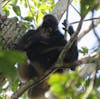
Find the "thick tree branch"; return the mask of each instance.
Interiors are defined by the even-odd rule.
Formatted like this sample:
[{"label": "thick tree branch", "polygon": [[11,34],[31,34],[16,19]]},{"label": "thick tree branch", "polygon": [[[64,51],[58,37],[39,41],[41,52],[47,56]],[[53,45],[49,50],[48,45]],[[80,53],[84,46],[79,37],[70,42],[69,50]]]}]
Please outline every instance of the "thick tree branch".
[{"label": "thick tree branch", "polygon": [[[66,6],[67,7],[69,3],[68,4],[69,0],[59,0],[51,13],[52,14],[56,17],[59,22],[62,16],[66,10]],[[72,0],[70,0],[70,1],[71,1]]]},{"label": "thick tree branch", "polygon": [[18,41],[20,37],[22,37],[24,31],[25,33],[25,30],[21,29],[20,24],[17,24],[16,22],[16,18],[9,19],[5,17],[3,18],[1,18],[0,21],[0,44],[2,45],[2,49],[9,49],[7,48],[13,49],[14,44]]}]

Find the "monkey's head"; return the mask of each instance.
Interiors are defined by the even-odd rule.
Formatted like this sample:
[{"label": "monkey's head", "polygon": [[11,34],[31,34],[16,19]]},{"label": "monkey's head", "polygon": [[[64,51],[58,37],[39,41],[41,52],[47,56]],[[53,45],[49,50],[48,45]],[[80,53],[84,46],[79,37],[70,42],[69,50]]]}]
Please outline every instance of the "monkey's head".
[{"label": "monkey's head", "polygon": [[57,30],[58,28],[58,22],[56,18],[52,15],[50,14],[48,14],[44,16],[42,26],[45,28],[50,30],[51,32]]}]

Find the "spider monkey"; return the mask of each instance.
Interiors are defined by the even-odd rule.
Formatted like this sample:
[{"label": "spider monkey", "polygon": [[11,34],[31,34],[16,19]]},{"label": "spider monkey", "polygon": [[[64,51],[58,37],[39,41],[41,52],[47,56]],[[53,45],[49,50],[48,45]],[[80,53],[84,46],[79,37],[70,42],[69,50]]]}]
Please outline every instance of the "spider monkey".
[{"label": "spider monkey", "polygon": [[[63,48],[64,48],[65,44],[67,44],[67,40],[65,39],[63,34],[59,31],[58,26],[58,22],[56,18],[52,15],[50,14],[44,15],[43,22],[37,29],[33,30],[33,29],[26,32],[26,34],[20,39],[15,48],[15,49],[26,52],[26,54],[28,58],[28,63],[27,61],[24,65],[20,65],[18,68],[18,72],[20,79],[24,82],[25,82],[35,77],[36,76],[40,76],[48,69],[52,67],[57,60],[58,57]],[[78,58],[77,40],[75,40],[71,47],[68,51],[65,56],[66,56],[63,61],[66,63],[71,63],[77,60]],[[37,89],[41,89],[41,85],[37,87],[36,90],[33,90],[32,88],[28,90],[29,97],[34,96],[36,95],[36,91]],[[74,32],[73,27],[71,26],[70,25],[68,31],[71,37]],[[73,69],[74,65],[72,68]],[[41,91],[40,93],[42,93]],[[59,73],[59,70],[58,71]]]}]

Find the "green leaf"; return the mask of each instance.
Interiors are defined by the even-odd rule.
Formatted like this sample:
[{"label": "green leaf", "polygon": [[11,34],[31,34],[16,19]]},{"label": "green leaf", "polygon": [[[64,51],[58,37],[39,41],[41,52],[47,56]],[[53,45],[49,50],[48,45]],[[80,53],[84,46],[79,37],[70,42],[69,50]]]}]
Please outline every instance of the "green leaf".
[{"label": "green leaf", "polygon": [[16,15],[21,16],[21,11],[19,6],[12,6],[13,9],[16,14]]},{"label": "green leaf", "polygon": [[31,22],[33,19],[34,18],[30,16],[26,16],[28,17],[23,18],[24,20],[29,21]]},{"label": "green leaf", "polygon": [[9,7],[7,6],[6,5],[3,9],[3,10],[6,14],[8,17],[10,13],[9,11]]},{"label": "green leaf", "polygon": [[55,84],[51,87],[51,91],[58,95],[64,95],[65,93],[65,86],[64,86],[60,84]]},{"label": "green leaf", "polygon": [[56,73],[52,75],[51,75],[48,81],[49,84],[52,85],[56,84],[57,83],[62,83],[60,84],[64,83],[62,84],[66,83],[67,79],[66,75],[57,73]]},{"label": "green leaf", "polygon": [[86,16],[86,15],[89,11],[93,10],[95,3],[96,5],[96,0],[80,0],[81,9],[80,13],[81,11],[81,16],[84,16],[82,17]]},{"label": "green leaf", "polygon": [[25,54],[17,51],[13,51],[9,50],[10,51],[6,51],[2,50],[4,51],[0,51],[0,72],[8,76],[8,77],[13,79],[15,77],[16,73],[16,69],[14,65],[17,63],[19,63],[19,64],[24,62],[26,59]]},{"label": "green leaf", "polygon": [[[38,6],[39,5],[39,2],[42,2],[38,0],[32,0],[34,2],[34,5]],[[43,2],[43,1],[42,1]]]},{"label": "green leaf", "polygon": [[18,87],[18,83],[19,81],[20,80],[16,79],[12,81],[14,82],[11,83],[11,87],[12,91],[16,91]]},{"label": "green leaf", "polygon": [[26,0],[20,0],[20,2],[22,5],[25,1]]},{"label": "green leaf", "polygon": [[0,97],[0,99],[3,99],[4,98],[2,94]]},{"label": "green leaf", "polygon": [[95,83],[96,87],[99,87],[100,85],[100,75],[97,79],[96,77],[96,82]]},{"label": "green leaf", "polygon": [[25,30],[30,28],[30,23],[26,22],[23,22],[21,25],[22,30],[25,31]]},{"label": "green leaf", "polygon": [[83,48],[79,49],[79,52],[83,54],[84,55],[88,53],[88,48],[86,47],[81,47]]},{"label": "green leaf", "polygon": [[15,6],[17,4],[18,0],[12,0],[12,4]]},{"label": "green leaf", "polygon": [[75,4],[78,3],[79,0],[73,0],[73,1]]},{"label": "green leaf", "polygon": [[25,1],[25,7],[27,8],[29,6],[28,3],[30,1],[26,0]]}]

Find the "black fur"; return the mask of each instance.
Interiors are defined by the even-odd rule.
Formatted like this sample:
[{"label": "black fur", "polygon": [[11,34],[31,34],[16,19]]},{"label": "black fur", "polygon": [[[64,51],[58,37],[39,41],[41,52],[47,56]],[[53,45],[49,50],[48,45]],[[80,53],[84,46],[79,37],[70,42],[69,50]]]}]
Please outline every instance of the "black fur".
[{"label": "black fur", "polygon": [[[21,39],[18,43],[16,47],[16,49],[21,50],[26,52],[28,59],[32,62],[34,70],[33,69],[33,73],[35,71],[34,64],[35,63],[41,64],[40,65],[40,66],[43,70],[44,71],[45,71],[55,65],[53,64],[56,62],[59,55],[63,48],[67,42],[64,38],[64,35],[59,31],[58,27],[58,23],[56,19],[53,15],[52,15],[49,14],[44,17],[42,25],[35,30],[29,30]],[[71,63],[77,60],[78,56],[77,41],[76,39],[75,41],[71,47],[68,51],[65,58],[64,57],[64,62],[69,63]],[[68,30],[68,31],[70,35],[71,36],[74,32],[73,28],[72,27],[71,25]]]}]

